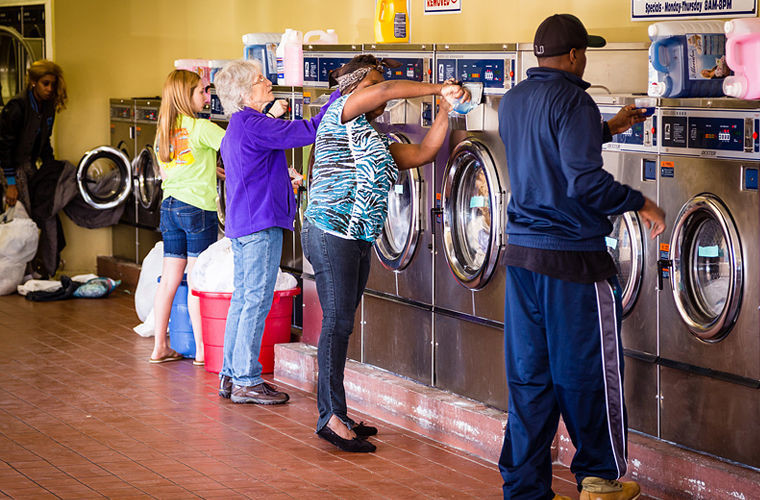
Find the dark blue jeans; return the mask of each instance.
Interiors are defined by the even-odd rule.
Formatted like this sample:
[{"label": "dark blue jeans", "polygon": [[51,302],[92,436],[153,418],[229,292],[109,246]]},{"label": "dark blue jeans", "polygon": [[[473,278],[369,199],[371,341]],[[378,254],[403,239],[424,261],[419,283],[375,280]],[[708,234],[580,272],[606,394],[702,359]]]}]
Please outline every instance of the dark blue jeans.
[{"label": "dark blue jeans", "polygon": [[366,241],[345,239],[326,232],[313,225],[306,218],[301,234],[304,253],[314,269],[318,294],[323,313],[321,333],[318,345],[318,379],[317,402],[319,414],[317,431],[321,430],[327,423],[333,414],[351,429],[355,423],[347,415],[347,408],[343,382],[345,365],[350,334],[352,333],[355,313],[361,299],[369,274],[372,243]]}]

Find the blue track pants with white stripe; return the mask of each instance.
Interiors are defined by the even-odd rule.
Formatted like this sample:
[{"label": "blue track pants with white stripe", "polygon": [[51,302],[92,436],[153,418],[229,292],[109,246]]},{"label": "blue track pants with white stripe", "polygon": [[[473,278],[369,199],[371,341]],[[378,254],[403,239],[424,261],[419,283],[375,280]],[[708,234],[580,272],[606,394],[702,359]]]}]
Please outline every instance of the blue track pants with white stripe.
[{"label": "blue track pants with white stripe", "polygon": [[551,488],[552,474],[550,450],[561,413],[576,451],[570,467],[579,483],[588,475],[615,480],[626,473],[627,418],[623,399],[623,353],[619,335],[622,316],[619,285],[616,278],[591,284],[582,284],[559,280],[520,268],[508,266],[506,275],[505,320],[505,353],[509,395],[508,420],[499,466],[504,482],[504,497],[511,499],[551,499],[553,495]]}]

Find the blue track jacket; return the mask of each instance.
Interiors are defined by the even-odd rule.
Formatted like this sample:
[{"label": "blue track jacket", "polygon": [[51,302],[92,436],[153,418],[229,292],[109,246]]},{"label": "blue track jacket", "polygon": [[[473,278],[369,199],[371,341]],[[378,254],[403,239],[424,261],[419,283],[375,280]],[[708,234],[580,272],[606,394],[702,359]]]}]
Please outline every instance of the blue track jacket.
[{"label": "blue track jacket", "polygon": [[573,74],[551,68],[532,68],[527,71],[528,78],[509,91],[501,101],[499,111],[499,133],[505,145],[512,197],[509,202],[507,231],[510,244],[533,248],[568,251],[597,251],[606,249],[604,239],[613,228],[606,216],[639,210],[645,202],[641,193],[615,181],[612,175],[602,169],[602,118],[595,103],[585,90],[591,85]]}]

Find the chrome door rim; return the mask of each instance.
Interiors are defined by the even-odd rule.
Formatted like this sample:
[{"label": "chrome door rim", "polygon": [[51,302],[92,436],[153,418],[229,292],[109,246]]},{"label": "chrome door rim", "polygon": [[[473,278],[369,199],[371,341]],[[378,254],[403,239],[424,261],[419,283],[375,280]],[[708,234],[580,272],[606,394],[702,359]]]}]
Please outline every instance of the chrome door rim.
[{"label": "chrome door rim", "polygon": [[[106,209],[115,207],[121,204],[129,195],[132,189],[132,167],[130,162],[126,155],[121,151],[110,146],[101,146],[86,152],[78,164],[77,173],[77,186],[86,203],[96,209]],[[126,178],[118,195],[110,201],[102,202],[95,200],[85,186],[85,176],[86,168],[91,162],[100,157],[116,157],[120,162],[120,168],[125,174]]]},{"label": "chrome door rim", "polygon": [[[413,258],[419,240],[421,229],[421,202],[422,192],[419,168],[405,170],[408,175],[409,182],[404,184],[409,185],[412,195],[409,221],[410,229],[401,252],[397,254],[386,244],[385,225],[381,235],[377,239],[374,246],[377,257],[385,268],[392,271],[400,271],[407,267]],[[395,142],[407,144],[411,142],[402,134],[390,133],[388,134]],[[399,177],[405,174],[400,172]]]},{"label": "chrome door rim", "polygon": [[627,212],[622,215],[622,221],[629,236],[631,243],[632,258],[631,259],[631,274],[629,279],[626,283],[622,295],[621,300],[623,312],[623,317],[628,316],[633,308],[638,298],[643,279],[644,265],[644,237],[639,217],[636,212]]},{"label": "chrome door rim", "polygon": [[[138,154],[133,163],[133,171],[136,178],[135,189],[135,195],[139,201],[140,205],[147,210],[155,210],[161,198],[160,193],[161,179],[160,172],[157,172],[158,164],[154,149],[151,145],[146,145],[140,153]],[[147,154],[148,160],[153,167],[153,175],[151,181],[147,179],[143,159]],[[149,194],[148,187],[149,182],[155,183],[155,189],[152,198]]]},{"label": "chrome door rim", "polygon": [[[504,196],[493,159],[486,146],[476,139],[471,138],[462,141],[454,148],[446,165],[441,195],[442,217],[442,237],[444,254],[448,264],[456,279],[464,286],[474,290],[478,290],[486,286],[494,271],[498,262],[502,246],[502,235],[504,230],[503,209]],[[489,233],[489,239],[490,243],[483,264],[477,269],[470,270],[457,259],[452,226],[454,219],[453,213],[455,209],[454,204],[455,194],[454,189],[458,187],[460,178],[459,165],[464,157],[473,157],[480,162],[484,169],[489,189],[489,201],[491,209],[491,225]]]},{"label": "chrome door rim", "polygon": [[[743,281],[742,247],[735,224],[724,204],[715,195],[703,193],[694,197],[683,206],[676,219],[670,243],[671,259],[673,263],[673,271],[671,275],[671,285],[676,307],[682,319],[691,333],[704,342],[716,342],[722,340],[732,328],[738,316],[741,304],[741,292]],[[718,222],[726,242],[730,272],[729,286],[726,301],[720,314],[712,318],[695,306],[690,297],[690,272],[685,277],[682,268],[683,245],[688,242],[689,230],[695,222],[702,222],[710,218]]]}]

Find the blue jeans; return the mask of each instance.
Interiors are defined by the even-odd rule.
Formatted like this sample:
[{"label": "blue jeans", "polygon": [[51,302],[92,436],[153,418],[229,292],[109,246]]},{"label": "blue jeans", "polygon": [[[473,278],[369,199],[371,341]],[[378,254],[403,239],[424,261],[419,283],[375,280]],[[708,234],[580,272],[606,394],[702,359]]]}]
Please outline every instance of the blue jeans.
[{"label": "blue jeans", "polygon": [[179,258],[196,257],[218,239],[218,219],[216,211],[207,211],[169,196],[163,200],[160,209],[160,228],[164,245],[164,256]]},{"label": "blue jeans", "polygon": [[225,329],[223,366],[219,376],[230,376],[234,385],[251,386],[261,383],[262,366],[258,360],[266,319],[272,304],[279,263],[282,251],[283,232],[281,228],[273,227],[231,240],[234,263],[234,289]]},{"label": "blue jeans", "polygon": [[355,424],[347,415],[347,407],[343,383],[345,366],[350,334],[352,333],[355,314],[367,282],[370,268],[370,255],[372,243],[366,241],[344,239],[326,232],[313,225],[306,218],[301,235],[304,254],[314,268],[317,290],[323,313],[322,325],[318,347],[318,377],[317,400],[319,415],[317,431],[321,430],[333,414],[351,429]]}]

